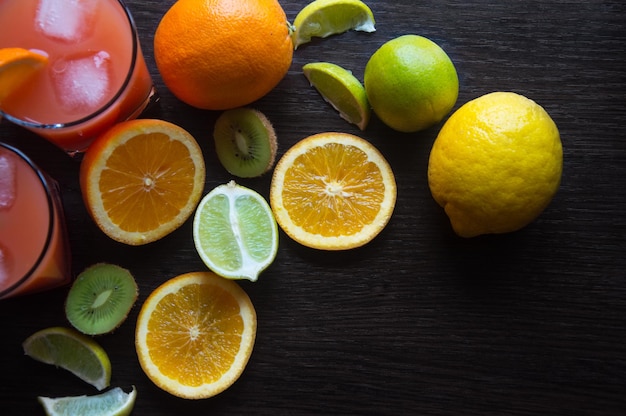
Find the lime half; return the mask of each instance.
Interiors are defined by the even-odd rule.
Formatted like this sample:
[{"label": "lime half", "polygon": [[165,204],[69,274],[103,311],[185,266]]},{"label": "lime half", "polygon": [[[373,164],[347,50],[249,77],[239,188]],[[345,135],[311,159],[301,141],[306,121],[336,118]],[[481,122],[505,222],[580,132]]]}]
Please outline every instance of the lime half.
[{"label": "lime half", "polygon": [[86,382],[101,390],[109,386],[111,375],[111,366],[109,358],[104,349],[91,338],[72,329],[61,327],[52,327],[35,332],[22,343],[25,354],[36,360],[63,368],[71,372]]},{"label": "lime half", "polygon": [[38,397],[38,401],[42,404],[47,415],[52,416],[73,416],[77,415],[86,416],[100,416],[104,415],[117,416],[125,416],[130,414],[134,406],[137,392],[134,385],[130,393],[125,393],[121,388],[117,387],[101,394],[90,396],[85,395],[56,398],[42,397]]},{"label": "lime half", "polygon": [[359,0],[315,0],[303,8],[297,15],[293,24],[295,28],[292,34],[292,39],[295,49],[302,44],[310,42],[312,37],[320,37],[322,38],[352,30],[368,32],[375,32],[375,22],[373,14],[371,10],[366,4]]},{"label": "lime half", "polygon": [[276,256],[278,245],[278,227],[270,207],[266,200],[255,191],[232,182],[216,187],[202,199],[195,213],[193,227],[193,237],[196,250],[206,265],[217,274],[230,279],[247,279],[256,282],[259,274],[271,264]]},{"label": "lime half", "polygon": [[334,107],[340,114],[340,116],[349,122],[357,125],[361,130],[365,130],[370,118],[371,111],[366,92],[364,87],[358,79],[348,70],[338,65],[326,62],[316,62],[307,64],[303,66],[303,72],[313,87],[314,86],[326,101]]}]

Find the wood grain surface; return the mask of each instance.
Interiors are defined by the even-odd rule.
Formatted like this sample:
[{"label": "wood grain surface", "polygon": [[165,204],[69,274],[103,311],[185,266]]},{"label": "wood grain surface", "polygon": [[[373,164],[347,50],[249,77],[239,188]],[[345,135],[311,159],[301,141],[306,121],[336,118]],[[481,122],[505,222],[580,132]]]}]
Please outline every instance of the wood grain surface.
[{"label": "wood grain surface", "polygon": [[[279,253],[274,264],[255,283],[241,282],[258,310],[258,335],[252,357],[242,377],[227,391],[209,400],[191,401],[176,398],[156,388],[141,371],[134,348],[134,328],[139,308],[150,292],[165,280],[185,272],[206,269],[193,248],[190,221],[164,239],[142,247],[131,247],[108,240],[90,220],[83,205],[78,184],[78,162],[35,135],[2,121],[0,139],[21,148],[61,184],[70,235],[74,276],[92,263],[107,261],[129,268],[139,282],[140,298],[128,320],[115,333],[97,338],[110,355],[113,368],[112,385],[139,389],[134,415],[314,415],[318,414],[401,415],[626,415],[626,215],[626,99],[625,36],[626,6],[622,0],[571,1],[399,0],[391,2],[368,0],[377,20],[375,34],[352,32],[313,42],[296,50],[289,72],[275,90],[252,105],[266,114],[277,128],[280,154],[306,136],[326,130],[358,134],[374,143],[390,162],[398,183],[398,203],[388,227],[369,245],[352,251],[327,253],[304,248],[281,233]],[[564,169],[560,191],[540,218],[524,229],[507,235],[463,239],[454,235],[442,209],[431,199],[426,176],[429,152],[441,124],[421,133],[401,134],[386,127],[375,117],[364,133],[341,119],[308,84],[300,68],[310,61],[331,61],[352,70],[361,81],[368,57],[387,40],[409,33],[426,36],[440,44],[453,60],[460,76],[460,95],[455,108],[483,94],[500,90],[520,92],[545,107],[559,127],[564,149]],[[25,357],[20,343],[30,334],[48,326],[67,325],[62,308],[67,288],[36,295],[0,301],[0,413],[7,415],[44,414],[35,397],[93,394],[97,391],[68,373]],[[129,0],[150,70],[162,100],[144,115],[175,122],[193,134],[201,145],[207,164],[206,191],[233,178],[218,163],[212,144],[212,126],[219,113],[194,109],[178,101],[164,86],[154,63],[152,43],[155,28],[173,0]],[[270,174],[257,179],[238,181],[268,197]],[[290,21],[308,1],[280,0]]]}]

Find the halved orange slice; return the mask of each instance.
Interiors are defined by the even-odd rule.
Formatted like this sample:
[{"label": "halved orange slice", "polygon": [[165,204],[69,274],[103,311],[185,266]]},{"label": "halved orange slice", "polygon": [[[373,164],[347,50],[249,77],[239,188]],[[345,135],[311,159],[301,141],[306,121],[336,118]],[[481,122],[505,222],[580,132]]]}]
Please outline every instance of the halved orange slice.
[{"label": "halved orange slice", "polygon": [[282,157],[275,168],[270,189],[270,203],[278,224],[291,238],[304,245],[315,249],[340,250],[362,246],[379,234],[389,221],[395,205],[397,191],[394,175],[388,163],[380,152],[369,142],[359,137],[345,133],[327,132],[314,135],[304,139],[288,150]]},{"label": "halved orange slice", "polygon": [[139,245],[156,241],[180,227],[194,211],[202,195],[205,179],[205,166],[202,151],[193,137],[181,127],[162,120],[148,119],[139,119],[120,123],[99,137],[86,151],[80,167],[80,184],[85,204],[89,213],[101,230],[114,240],[131,245]]},{"label": "halved orange slice", "polygon": [[192,272],[170,279],[152,292],[141,308],[137,322],[135,345],[140,364],[146,375],[159,387],[173,395],[189,399],[200,399],[214,396],[229,387],[240,377],[251,355],[256,336],[257,322],[256,312],[248,295],[235,281],[223,278],[211,272]]},{"label": "halved orange slice", "polygon": [[11,94],[18,90],[30,77],[47,64],[48,60],[47,56],[41,53],[22,48],[0,48],[0,103]]}]

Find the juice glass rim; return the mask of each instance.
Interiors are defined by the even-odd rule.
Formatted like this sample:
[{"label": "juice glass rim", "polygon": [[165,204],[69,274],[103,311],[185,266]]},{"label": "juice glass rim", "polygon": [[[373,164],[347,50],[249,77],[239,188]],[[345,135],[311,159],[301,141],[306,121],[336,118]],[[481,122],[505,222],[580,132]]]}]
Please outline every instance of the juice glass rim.
[{"label": "juice glass rim", "polygon": [[98,116],[108,110],[121,96],[126,90],[131,81],[137,62],[137,58],[139,50],[139,46],[138,33],[136,29],[135,22],[129,9],[126,5],[123,0],[116,0],[126,15],[130,28],[132,43],[131,59],[128,72],[122,84],[112,98],[95,111],[79,119],[71,121],[59,123],[40,123],[19,118],[4,111],[0,108],[0,120],[4,118],[17,125],[28,128],[45,129],[58,129],[77,126],[90,120]]},{"label": "juice glass rim", "polygon": [[41,183],[46,196],[49,220],[49,224],[44,244],[41,251],[32,266],[21,278],[11,285],[0,291],[0,299],[10,294],[31,278],[44,259],[51,244],[54,232],[56,227],[60,226],[55,219],[55,209],[53,193],[54,192],[52,180],[22,151],[6,143],[0,142],[0,148],[4,148],[14,153],[30,166],[37,176]]}]

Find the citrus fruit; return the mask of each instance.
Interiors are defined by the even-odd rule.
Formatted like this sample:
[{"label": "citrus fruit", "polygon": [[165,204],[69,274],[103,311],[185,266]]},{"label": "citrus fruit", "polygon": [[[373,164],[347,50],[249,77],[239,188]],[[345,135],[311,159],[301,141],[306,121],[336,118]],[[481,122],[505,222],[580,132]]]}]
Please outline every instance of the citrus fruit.
[{"label": "citrus fruit", "polygon": [[354,248],[366,244],[382,231],[391,217],[396,202],[396,185],[394,176],[388,163],[379,151],[369,142],[351,134],[332,132],[324,132],[305,138],[289,149],[278,162],[273,175],[270,191],[270,203],[277,221],[286,234],[301,244],[312,248],[328,250],[340,250]]},{"label": "citrus fruit", "polygon": [[469,101],[452,114],[442,128],[431,150],[428,168],[428,182],[433,197],[445,210],[456,233],[463,237],[471,237],[483,234],[502,233],[515,231],[529,224],[546,208],[559,187],[562,171],[562,146],[557,126],[545,110],[535,102],[521,95],[510,92],[494,92]]},{"label": "citrus fruit", "polygon": [[216,187],[202,199],[195,213],[193,227],[193,237],[196,249],[204,263],[214,272],[226,278],[256,281],[259,274],[269,266],[275,259],[278,247],[278,234],[277,225],[270,207],[264,198],[255,191],[232,182]]},{"label": "citrus fruit", "polygon": [[453,63],[441,47],[425,37],[414,35],[404,35],[386,42],[371,56],[366,65],[364,73],[364,84],[370,104],[377,117],[391,128],[401,132],[416,132],[432,126],[442,120],[452,109],[458,97],[459,85],[457,73]]},{"label": "citrus fruit", "polygon": [[104,233],[114,240],[131,245],[140,245],[158,240],[176,229],[191,216],[203,192],[205,177],[205,166],[202,151],[193,137],[181,127],[165,121],[150,119],[139,119],[119,123],[94,141],[85,154],[80,167],[80,185],[87,210],[96,223]]},{"label": "citrus fruit", "polygon": [[325,100],[335,108],[345,120],[358,126],[361,130],[365,129],[369,121],[371,112],[365,89],[359,80],[348,70],[336,64],[325,62],[316,62],[303,65],[303,73],[309,81],[311,85],[315,87]]},{"label": "citrus fruit", "polygon": [[221,110],[244,106],[266,95],[282,80],[291,65],[293,50],[289,27],[285,13],[277,0],[179,0],[173,4],[160,21],[154,36],[154,55],[157,67],[167,88],[183,102],[202,109]]},{"label": "citrus fruit", "polygon": [[137,392],[134,385],[130,393],[125,393],[121,388],[117,387],[101,394],[89,396],[85,395],[54,398],[38,396],[38,400],[43,406],[45,411],[48,416],[73,416],[77,415],[86,416],[100,416],[104,415],[115,416],[125,416],[131,413],[135,403]]},{"label": "citrus fruit", "polygon": [[322,38],[352,30],[368,32],[375,32],[375,20],[372,11],[366,4],[359,0],[314,0],[306,6],[297,14],[293,25],[295,29],[292,34],[294,49],[303,44],[310,42],[312,37],[320,37]]},{"label": "citrus fruit", "polygon": [[247,294],[235,281],[223,278],[211,272],[191,272],[171,279],[155,289],[142,306],[137,322],[136,333],[136,348],[140,364],[145,373],[156,385],[175,396],[191,399],[208,398],[221,392],[230,386],[240,377],[251,355],[256,335],[257,322],[255,310]]},{"label": "citrus fruit", "polygon": [[51,327],[36,332],[27,338],[23,343],[23,347],[25,354],[38,361],[68,370],[86,382],[101,390],[109,386],[111,375],[111,366],[109,358],[105,350],[93,339],[72,329],[61,327]]},{"label": "citrus fruit", "polygon": [[16,91],[37,71],[45,66],[48,60],[47,56],[37,52],[21,48],[0,48],[0,103],[11,94]]}]

